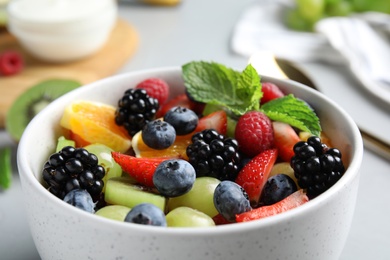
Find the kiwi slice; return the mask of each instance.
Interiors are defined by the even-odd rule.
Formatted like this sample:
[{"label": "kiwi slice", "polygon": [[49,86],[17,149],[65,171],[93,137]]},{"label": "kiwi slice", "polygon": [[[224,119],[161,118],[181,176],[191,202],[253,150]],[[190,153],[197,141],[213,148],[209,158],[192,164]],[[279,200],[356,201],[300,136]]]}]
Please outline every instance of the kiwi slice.
[{"label": "kiwi slice", "polygon": [[137,205],[143,203],[151,203],[158,207],[162,210],[165,211],[167,200],[166,198],[160,195],[155,193],[152,188],[150,188],[136,184],[132,179],[125,177],[113,177],[108,180],[106,185],[105,194],[105,201],[109,204],[120,205],[132,208]]},{"label": "kiwi slice", "polygon": [[19,96],[13,103],[7,112],[5,125],[6,129],[10,135],[15,141],[19,141],[24,130],[33,117],[50,103],[57,98],[81,85],[79,82],[71,80],[53,79],[49,80],[45,80],[30,88]]},{"label": "kiwi slice", "polygon": [[0,148],[0,189],[7,189],[11,186],[12,180],[12,176],[11,157],[11,149],[10,147]]}]

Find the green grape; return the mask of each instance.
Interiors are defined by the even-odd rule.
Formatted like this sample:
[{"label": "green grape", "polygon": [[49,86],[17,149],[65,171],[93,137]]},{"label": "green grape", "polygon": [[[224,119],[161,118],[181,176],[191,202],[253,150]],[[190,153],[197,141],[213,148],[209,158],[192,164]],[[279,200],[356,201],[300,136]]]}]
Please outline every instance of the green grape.
[{"label": "green grape", "polygon": [[386,13],[390,13],[390,0],[351,0],[352,2],[353,9],[358,12],[373,11],[381,12]]},{"label": "green grape", "polygon": [[122,176],[122,170],[119,164],[117,164],[111,155],[112,149],[102,144],[91,144],[83,148],[91,153],[95,154],[98,158],[98,160],[99,164],[105,168],[106,174],[104,178],[103,179],[105,185],[104,186],[103,190],[104,192],[107,182],[107,180],[114,177],[118,177]]},{"label": "green grape", "polygon": [[63,136],[60,136],[58,139],[56,148],[56,152],[58,152],[63,148],[67,146],[70,146],[75,147],[75,142],[72,140],[67,139]]},{"label": "green grape", "polygon": [[169,199],[168,204],[168,210],[170,211],[176,208],[183,206],[189,207],[195,209],[204,213],[211,217],[217,216],[218,212],[214,205],[213,199],[214,195],[214,191],[216,187],[220,182],[218,179],[210,177],[200,177],[196,179],[194,184],[191,190],[187,193],[183,195]]},{"label": "green grape", "polygon": [[124,221],[125,218],[128,213],[131,209],[131,208],[125,206],[119,205],[108,205],[98,210],[95,214],[109,219],[121,221]]},{"label": "green grape", "polygon": [[348,16],[352,11],[352,6],[350,2],[346,1],[338,1],[340,2],[328,4],[326,7],[326,15],[331,16]]},{"label": "green grape", "polygon": [[297,9],[298,11],[304,19],[308,21],[313,22],[317,21],[322,18],[324,13],[325,7],[325,0],[296,0],[297,5]]},{"label": "green grape", "polygon": [[237,120],[232,118],[229,115],[227,118],[227,129],[226,136],[234,138],[235,134],[235,129],[237,124]]},{"label": "green grape", "polygon": [[286,25],[291,29],[298,31],[312,31],[314,23],[306,20],[301,16],[300,12],[296,9],[290,9],[287,11],[286,18]]},{"label": "green grape", "polygon": [[202,227],[215,226],[215,223],[211,217],[197,210],[187,207],[178,207],[171,211],[166,215],[167,226],[170,227]]},{"label": "green grape", "polygon": [[329,5],[338,4],[342,1],[344,0],[325,0],[325,5]]}]

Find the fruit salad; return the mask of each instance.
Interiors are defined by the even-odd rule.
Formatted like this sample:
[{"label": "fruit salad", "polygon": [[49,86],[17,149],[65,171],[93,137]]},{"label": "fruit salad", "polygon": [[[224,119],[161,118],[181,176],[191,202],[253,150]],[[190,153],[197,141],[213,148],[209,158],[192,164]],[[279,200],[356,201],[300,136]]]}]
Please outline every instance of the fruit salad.
[{"label": "fruit salad", "polygon": [[42,172],[43,184],[54,196],[82,210],[113,220],[146,225],[176,227],[205,227],[251,221],[275,215],[297,207],[319,196],[340,179],[345,171],[341,153],[323,133],[319,119],[309,102],[284,93],[273,83],[263,82],[254,68],[249,64],[242,72],[228,68],[221,64],[195,61],[181,66],[185,92],[170,99],[170,84],[159,78],[148,78],[131,87],[118,98],[117,106],[84,100],[74,101],[66,107],[60,121],[63,132],[59,137],[56,149],[44,164]]}]

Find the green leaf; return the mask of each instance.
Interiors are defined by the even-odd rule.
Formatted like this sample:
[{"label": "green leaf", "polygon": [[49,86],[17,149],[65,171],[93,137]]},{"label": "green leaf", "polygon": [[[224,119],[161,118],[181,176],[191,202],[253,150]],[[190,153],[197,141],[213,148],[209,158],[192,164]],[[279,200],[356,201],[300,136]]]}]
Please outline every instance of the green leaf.
[{"label": "green leaf", "polygon": [[312,109],[303,101],[295,98],[292,94],[276,99],[275,99],[264,104],[261,109],[271,120],[280,121],[291,125],[303,131],[308,132],[314,135],[319,136],[321,129],[320,123],[319,119]]},{"label": "green leaf", "polygon": [[261,89],[260,78],[255,69],[249,64],[242,73],[226,67],[224,65],[213,62],[209,63],[200,61],[201,62],[191,62],[182,66],[182,68],[184,83],[188,92],[195,100],[209,104],[225,106],[237,115],[241,115],[250,110],[257,110],[259,107],[259,99],[262,95]]},{"label": "green leaf", "polygon": [[0,148],[0,188],[7,189],[11,186],[12,180],[11,158],[11,149],[10,147]]}]

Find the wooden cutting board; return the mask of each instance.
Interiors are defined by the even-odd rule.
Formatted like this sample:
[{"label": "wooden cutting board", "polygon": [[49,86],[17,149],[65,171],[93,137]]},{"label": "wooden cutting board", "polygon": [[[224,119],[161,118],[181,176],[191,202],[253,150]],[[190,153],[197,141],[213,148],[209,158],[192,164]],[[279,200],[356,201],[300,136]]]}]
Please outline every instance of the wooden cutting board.
[{"label": "wooden cutting board", "polygon": [[15,37],[6,32],[0,32],[0,52],[7,50],[16,50],[22,53],[25,63],[25,67],[22,72],[15,75],[6,77],[0,75],[0,128],[4,128],[5,117],[8,109],[16,98],[27,89],[40,82],[47,79],[69,79],[76,80],[83,84],[89,83],[105,77],[111,76],[123,66],[135,52],[138,46],[139,40],[137,32],[132,26],[122,19],[118,19],[117,23],[111,34],[111,36],[103,48],[93,55],[87,58],[73,62],[58,64],[49,63],[38,60],[27,53],[19,44]]}]

